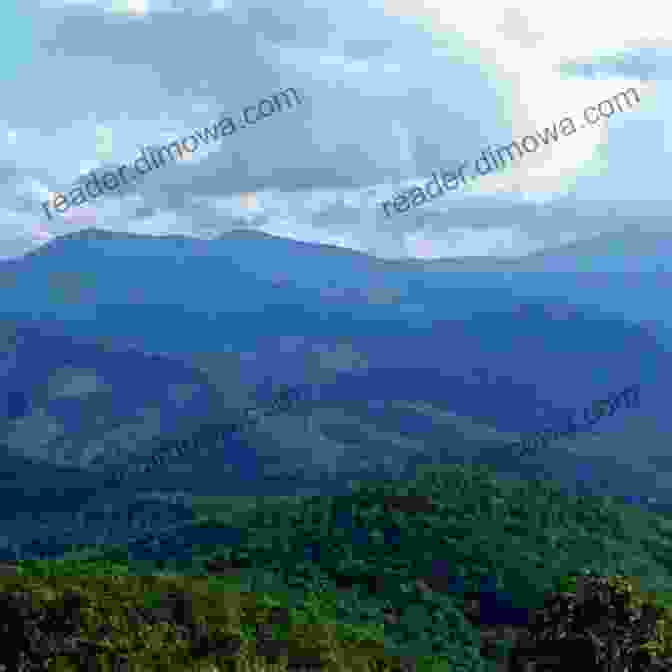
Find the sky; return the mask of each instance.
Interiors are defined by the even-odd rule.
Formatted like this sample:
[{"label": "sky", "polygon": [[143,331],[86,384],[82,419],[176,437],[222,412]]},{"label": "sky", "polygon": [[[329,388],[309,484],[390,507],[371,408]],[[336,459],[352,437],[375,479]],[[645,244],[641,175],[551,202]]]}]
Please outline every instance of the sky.
[{"label": "sky", "polygon": [[[236,228],[250,228],[298,240],[336,245],[386,258],[495,256],[514,257],[622,228],[621,214],[636,215],[639,227],[659,229],[670,207],[666,153],[672,146],[669,75],[672,71],[672,29],[664,3],[654,0],[626,3],[569,1],[556,6],[525,0],[508,3],[450,3],[443,0],[285,0],[278,2],[211,0],[23,0],[21,4],[0,3],[5,39],[1,45],[0,74],[4,92],[0,123],[2,211],[0,258],[18,257],[58,236],[89,227],[158,235],[175,234],[212,238]],[[144,175],[136,184],[48,218],[41,204],[70,189],[89,173],[133,163],[142,148],[169,144],[292,86],[303,102]],[[575,120],[577,129],[525,156],[424,204],[386,216],[381,203],[430,180],[434,170],[452,171],[465,161],[472,169],[481,152],[532,136],[568,116]],[[632,87],[641,101],[581,129],[583,110]]]}]

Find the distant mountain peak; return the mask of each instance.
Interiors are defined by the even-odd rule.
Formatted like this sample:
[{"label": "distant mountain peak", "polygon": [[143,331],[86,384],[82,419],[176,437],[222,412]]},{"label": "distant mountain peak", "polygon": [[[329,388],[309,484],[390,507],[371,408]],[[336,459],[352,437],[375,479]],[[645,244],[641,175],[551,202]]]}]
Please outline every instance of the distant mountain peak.
[{"label": "distant mountain peak", "polygon": [[85,241],[118,240],[146,237],[140,234],[136,234],[106,230],[93,227],[83,229],[63,234],[55,237],[43,245],[42,245],[23,256],[25,260],[36,256],[41,256],[61,247],[69,242],[76,241]]},{"label": "distant mountain peak", "polygon": [[257,229],[241,228],[237,228],[225,232],[215,238],[216,240],[231,239],[233,238],[238,239],[247,239],[251,240],[262,239],[284,239],[283,237],[265,232]]},{"label": "distant mountain peak", "polygon": [[129,232],[107,230],[94,227],[89,227],[57,236],[43,245],[25,255],[24,259],[47,254],[60,248],[67,243],[75,241],[132,241],[163,239],[180,240],[184,241],[189,240],[200,240],[197,238],[191,238],[187,236],[177,234],[161,235],[157,235]]},{"label": "distant mountain peak", "polygon": [[[54,244],[69,241],[92,240],[136,240],[140,239],[147,240],[151,239],[174,240],[188,240],[210,242],[206,239],[200,238],[196,235],[192,236],[180,234],[154,234],[116,231],[92,227],[82,229],[57,236],[49,243]],[[282,237],[251,229],[233,229],[218,236],[213,240],[240,239],[282,239]]]},{"label": "distant mountain peak", "polygon": [[134,237],[142,237],[137,234],[107,230],[94,227],[89,227],[59,236],[57,236],[55,240],[63,241],[68,240],[107,240]]}]

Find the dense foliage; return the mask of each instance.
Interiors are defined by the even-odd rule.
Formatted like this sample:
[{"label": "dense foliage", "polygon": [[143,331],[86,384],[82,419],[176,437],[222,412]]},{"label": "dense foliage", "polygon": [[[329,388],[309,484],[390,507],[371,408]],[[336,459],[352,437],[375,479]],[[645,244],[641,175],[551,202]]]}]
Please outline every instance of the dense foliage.
[{"label": "dense foliage", "polygon": [[[485,467],[446,466],[423,469],[412,482],[390,481],[354,483],[350,496],[281,499],[231,514],[225,496],[220,500],[227,517],[218,517],[212,496],[208,504],[209,515],[193,526],[207,533],[201,543],[185,549],[183,537],[154,538],[142,558],[128,548],[111,548],[89,558],[88,567],[105,568],[113,576],[164,573],[192,582],[205,581],[210,589],[225,589],[241,595],[251,592],[260,600],[303,613],[330,630],[331,647],[355,645],[368,654],[400,660],[408,656],[429,666],[441,664],[452,670],[490,670],[491,662],[479,654],[479,630],[465,618],[465,602],[473,592],[492,597],[481,601],[483,622],[520,618],[540,606],[550,591],[572,588],[571,578],[589,570],[601,575],[636,577],[643,591],[653,594],[658,605],[672,604],[667,588],[672,574],[672,524],[668,519],[601,497],[567,497],[553,483],[497,480]],[[21,565],[29,573],[78,574],[72,564],[35,562]],[[204,579],[206,563],[214,558],[232,570],[227,577]],[[231,542],[231,525],[235,522],[239,533],[235,543]],[[133,590],[148,595],[148,587],[138,582]]]}]

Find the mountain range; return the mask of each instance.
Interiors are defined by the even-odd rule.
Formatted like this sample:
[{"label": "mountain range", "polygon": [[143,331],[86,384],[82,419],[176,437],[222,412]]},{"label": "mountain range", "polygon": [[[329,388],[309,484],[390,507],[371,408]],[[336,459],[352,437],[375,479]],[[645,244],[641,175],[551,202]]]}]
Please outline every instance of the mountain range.
[{"label": "mountain range", "polygon": [[[148,236],[89,229],[59,237],[21,258],[0,262],[0,444],[5,548],[29,544],[37,530],[24,520],[40,518],[55,540],[66,527],[70,544],[121,540],[134,528],[130,521],[150,493],[186,492],[190,496],[230,494],[249,495],[340,494],[359,478],[408,477],[419,464],[485,462],[504,476],[553,479],[569,492],[592,492],[628,498],[651,508],[672,506],[668,452],[672,421],[666,407],[671,358],[668,264],[672,250],[672,234],[641,232],[634,221],[619,231],[516,259],[384,260],[338,247],[304,243],[252,231],[233,231],[211,241],[178,236]],[[269,417],[255,427],[171,459],[146,474],[130,465],[147,462],[160,439],[189,436],[204,424],[231,422],[249,404],[264,406],[277,385],[296,385],[310,391],[303,407]],[[634,384],[641,384],[641,408],[619,412],[572,439],[553,441],[543,453],[518,459],[506,446],[523,434],[566,422],[567,415]],[[155,496],[155,511],[145,515],[144,527],[176,524],[190,515],[188,504],[168,503]],[[121,486],[111,481],[108,474],[121,468],[134,472]],[[91,512],[95,524],[69,524],[77,511]]]}]

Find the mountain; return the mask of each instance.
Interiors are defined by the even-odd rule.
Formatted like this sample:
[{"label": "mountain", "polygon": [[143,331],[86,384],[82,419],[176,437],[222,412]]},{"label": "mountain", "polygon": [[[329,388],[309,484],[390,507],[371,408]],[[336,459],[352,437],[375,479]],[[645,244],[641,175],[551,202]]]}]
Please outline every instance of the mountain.
[{"label": "mountain", "polygon": [[403,260],[403,263],[433,271],[506,272],[519,273],[523,272],[604,273],[633,273],[664,272],[672,270],[672,235],[667,224],[659,230],[643,230],[638,222],[632,221],[615,230],[603,232],[592,237],[550,247],[519,257],[470,257],[424,260],[415,259]]},{"label": "mountain", "polygon": [[638,227],[631,226],[620,231],[603,233],[587,240],[583,240],[528,255],[517,265],[519,271],[570,272],[593,273],[636,273],[649,272],[660,273],[672,271],[672,234],[669,230],[665,231],[643,231]]},{"label": "mountain", "polygon": [[[111,547],[85,550],[60,562],[18,563],[25,577],[58,575],[61,586],[95,575],[99,580],[88,582],[107,596],[121,585],[127,588],[120,602],[127,606],[131,597],[158,596],[157,576],[168,582],[162,593],[188,590],[190,604],[206,596],[211,606],[204,621],[211,632],[219,622],[255,625],[260,652],[262,635],[274,640],[273,645],[298,644],[291,629],[262,628],[261,622],[280,624],[281,613],[292,609],[292,619],[282,618],[284,624],[306,624],[302,617],[308,610],[311,623],[342,627],[328,637],[330,660],[354,660],[352,653],[336,658],[335,647],[345,640],[362,644],[361,654],[400,654],[416,670],[520,670],[529,667],[512,655],[516,649],[541,669],[594,669],[595,654],[612,657],[614,671],[668,669],[672,652],[670,571],[671,519],[601,497],[566,497],[552,482],[506,482],[488,469],[452,465],[425,469],[413,480],[362,483],[346,496],[293,498],[237,503],[230,497],[210,498],[207,515],[194,523]],[[236,593],[254,597],[273,609],[237,608]],[[634,653],[646,641],[649,652],[668,659],[664,665],[648,666],[649,658]],[[162,625],[176,612],[162,601]],[[401,666],[380,663],[368,666],[391,672]],[[311,647],[324,640],[311,628]],[[562,655],[551,668],[543,655]],[[595,648],[577,646],[589,636]],[[641,628],[648,621],[656,630]]]},{"label": "mountain", "polygon": [[[439,272],[435,262],[390,262],[335,247],[303,243],[241,230],[209,241],[177,236],[156,237],[86,230],[56,239],[18,260],[0,264],[0,297],[5,325],[4,394],[6,411],[0,434],[10,454],[51,466],[69,464],[103,483],[112,470],[147,462],[161,438],[187,437],[204,424],[228,423],[249,405],[263,407],[279,384],[299,385],[308,397],[301,408],[271,416],[252,429],[228,436],[143,473],[135,468],[124,484],[100,491],[95,506],[102,509],[121,492],[130,504],[138,490],[184,491],[193,494],[278,495],[317,492],[333,494],[347,491],[350,482],[365,477],[410,476],[421,463],[484,462],[513,477],[538,478],[552,473],[567,490],[656,499],[659,506],[671,506],[670,476],[660,459],[668,450],[672,421],[667,410],[667,379],[672,361],[663,328],[610,310],[622,298],[619,278],[629,278],[631,294],[625,305],[657,304],[664,319],[666,300],[646,273]],[[641,408],[620,411],[574,439],[555,440],[542,454],[518,459],[507,445],[523,434],[566,422],[566,417],[633,384],[641,385]],[[555,254],[581,256],[580,245]],[[588,278],[598,278],[587,293]]]},{"label": "mountain", "polygon": [[126,460],[123,445],[132,437],[139,448],[163,432],[178,432],[188,417],[193,423],[200,417],[205,418],[217,409],[220,402],[218,393],[203,373],[180,361],[120,348],[116,350],[90,341],[78,341],[57,331],[49,331],[47,323],[4,321],[0,322],[2,387],[0,394],[0,434],[11,452],[57,464],[85,466],[101,455],[119,460]]},{"label": "mountain", "polygon": [[620,217],[625,221],[618,230],[605,232],[587,239],[552,247],[517,258],[477,257],[428,260],[404,260],[403,265],[432,272],[432,287],[507,287],[518,296],[554,301],[565,300],[576,306],[589,307],[628,320],[646,325],[672,348],[672,315],[668,298],[672,289],[672,234],[666,221],[657,225],[657,230],[643,230],[635,215]]},{"label": "mountain", "polygon": [[[129,461],[146,459],[158,437],[189,432],[221,407],[221,396],[200,371],[176,360],[120,349],[116,350],[88,341],[78,341],[33,323],[1,321],[0,326],[0,507],[0,547],[8,551],[13,544],[48,546],[54,551],[73,543],[92,543],[101,536],[124,541],[140,519],[157,516],[134,490],[106,490],[108,465],[128,467]],[[160,506],[160,526],[191,518],[186,507]],[[106,531],[100,528],[106,519]]]}]

